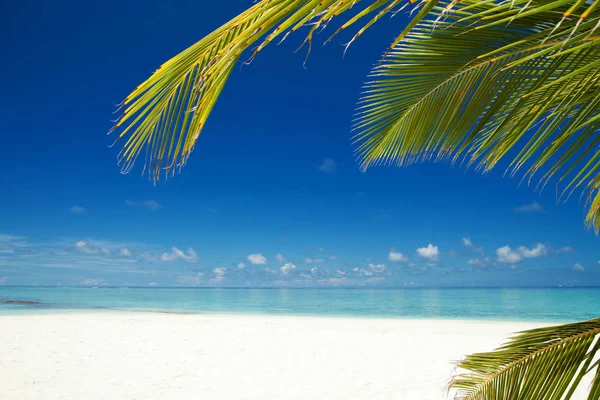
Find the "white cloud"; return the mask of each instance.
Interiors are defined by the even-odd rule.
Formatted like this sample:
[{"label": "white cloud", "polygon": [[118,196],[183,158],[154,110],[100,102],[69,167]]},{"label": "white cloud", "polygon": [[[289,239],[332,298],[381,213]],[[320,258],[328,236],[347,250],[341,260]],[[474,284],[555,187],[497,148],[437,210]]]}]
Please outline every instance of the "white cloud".
[{"label": "white cloud", "polygon": [[545,256],[548,254],[548,250],[546,246],[540,243],[538,243],[534,248],[530,249],[523,247],[525,246],[520,246],[517,250],[526,258],[535,258],[543,256]]},{"label": "white cloud", "polygon": [[285,258],[281,253],[277,253],[275,257],[278,262],[283,263],[287,260]]},{"label": "white cloud", "polygon": [[373,276],[373,275],[385,272],[386,268],[387,267],[383,264],[377,264],[369,263],[369,264],[368,268],[354,268],[352,271],[360,276]]},{"label": "white cloud", "polygon": [[0,279],[0,285],[5,283],[9,280],[7,278],[3,277],[1,278]]},{"label": "white cloud", "polygon": [[337,260],[337,257],[335,255],[331,255],[329,258],[330,260],[335,261]]},{"label": "white cloud", "polygon": [[267,263],[267,259],[262,254],[258,253],[259,254],[251,254],[247,256],[247,260],[250,261],[251,264],[258,265],[266,265]]},{"label": "white cloud", "polygon": [[88,254],[100,254],[98,253],[108,256],[112,255],[111,254],[110,250],[107,248],[89,244],[85,241],[77,241],[75,244],[75,248],[79,251]]},{"label": "white cloud", "polygon": [[148,286],[153,287],[157,286],[158,284],[155,282],[150,282],[148,285]]},{"label": "white cloud", "polygon": [[498,262],[505,263],[514,263],[518,262],[522,260],[522,256],[518,252],[514,251],[508,245],[497,249],[496,253]]},{"label": "white cloud", "polygon": [[342,270],[338,269],[337,268],[336,273],[342,276],[345,276],[346,274],[346,272]]},{"label": "white cloud", "polygon": [[389,261],[402,262],[408,261],[407,257],[405,257],[402,253],[393,251],[389,253],[388,258]]},{"label": "white cloud", "polygon": [[490,264],[491,260],[490,257],[486,257],[482,259],[478,258],[475,258],[468,260],[468,264],[472,265],[481,266],[485,266],[489,264]]},{"label": "white cloud", "polygon": [[439,250],[438,246],[434,246],[433,244],[429,243],[427,247],[419,248],[417,249],[417,253],[418,255],[431,261],[432,262],[436,262],[438,259],[439,254]]},{"label": "white cloud", "polygon": [[470,238],[463,237],[462,240],[465,247],[472,247],[473,245],[473,244]]},{"label": "white cloud", "polygon": [[238,269],[244,269],[246,266],[246,264],[242,262],[240,262],[237,266]]},{"label": "white cloud", "polygon": [[520,261],[525,258],[535,258],[549,255],[548,254],[548,249],[544,244],[538,243],[532,248],[527,248],[523,246],[519,246],[516,250],[512,250],[510,246],[505,246],[497,249],[496,253],[497,255],[497,261],[503,263],[516,263]]},{"label": "white cloud", "polygon": [[373,277],[365,280],[365,284],[376,284],[384,281],[386,279],[383,277]]},{"label": "white cloud", "polygon": [[[318,268],[314,267],[312,269],[311,267],[311,272],[312,274],[316,274],[318,272]],[[600,261],[599,262],[600,264]]]},{"label": "white cloud", "polygon": [[221,282],[224,278],[226,273],[226,268],[224,267],[213,268],[213,274],[214,272],[215,276],[210,282],[213,283],[217,283]]},{"label": "white cloud", "polygon": [[172,251],[169,253],[163,253],[160,257],[160,261],[167,262],[171,261],[180,260],[187,262],[196,262],[198,259],[197,255],[193,249],[189,248],[185,253],[176,247],[172,247]]},{"label": "white cloud", "polygon": [[520,213],[532,213],[541,212],[543,211],[543,207],[537,202],[533,202],[533,203],[523,205],[515,208],[514,211]]},{"label": "white cloud", "polygon": [[69,208],[70,213],[71,212],[77,214],[82,214],[86,213],[86,209],[78,205],[75,205]]},{"label": "white cloud", "polygon": [[96,286],[104,283],[104,280],[102,279],[93,279],[89,278],[80,282],[80,285],[89,286]]},{"label": "white cloud", "polygon": [[386,267],[384,264],[374,264],[370,263],[369,266],[369,267],[372,271],[376,273],[380,273],[385,271]]},{"label": "white cloud", "polygon": [[143,207],[153,211],[161,210],[160,209],[164,207],[156,201],[154,200],[136,201],[126,200],[125,203],[126,205],[134,207]]},{"label": "white cloud", "polygon": [[119,252],[120,255],[126,257],[130,257],[132,255],[131,251],[127,248],[121,248]]},{"label": "white cloud", "polygon": [[326,158],[320,163],[315,167],[320,171],[325,173],[332,174],[336,172],[337,170],[337,166],[334,160],[330,158]]},{"label": "white cloud", "polygon": [[577,263],[572,267],[573,271],[580,272],[581,272],[585,270],[584,266],[579,263]]},{"label": "white cloud", "polygon": [[113,244],[108,243],[95,240],[90,240],[89,242],[82,240],[78,240],[75,244],[75,250],[87,254],[93,254],[102,255],[107,257],[111,257],[112,253],[109,247],[112,247],[115,251],[119,248]]},{"label": "white cloud", "polygon": [[287,262],[289,263],[287,263],[280,267],[280,272],[283,274],[287,274],[292,271],[296,269],[296,267],[294,264]]},{"label": "white cloud", "polygon": [[316,264],[323,263],[326,261],[322,258],[305,258],[304,261],[305,264]]}]

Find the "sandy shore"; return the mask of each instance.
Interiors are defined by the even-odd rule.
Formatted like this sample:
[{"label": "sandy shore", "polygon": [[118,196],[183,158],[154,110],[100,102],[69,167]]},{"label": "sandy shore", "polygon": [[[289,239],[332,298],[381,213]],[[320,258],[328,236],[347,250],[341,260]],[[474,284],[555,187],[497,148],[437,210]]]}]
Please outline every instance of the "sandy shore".
[{"label": "sandy shore", "polygon": [[451,362],[467,353],[494,349],[511,332],[542,326],[535,323],[296,317],[176,315],[144,313],[99,313],[10,316],[0,316],[0,355],[0,399],[319,399],[446,399],[443,389],[453,369]]}]

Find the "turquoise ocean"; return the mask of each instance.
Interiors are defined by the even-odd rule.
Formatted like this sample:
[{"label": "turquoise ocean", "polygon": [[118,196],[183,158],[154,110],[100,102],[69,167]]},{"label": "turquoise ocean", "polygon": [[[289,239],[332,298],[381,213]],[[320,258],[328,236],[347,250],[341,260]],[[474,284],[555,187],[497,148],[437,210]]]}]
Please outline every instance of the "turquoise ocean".
[{"label": "turquoise ocean", "polygon": [[[78,288],[56,287],[0,287],[0,315],[38,313],[55,313],[79,311],[102,311],[107,310],[229,314],[252,314],[353,317],[451,319],[469,319],[568,322],[600,317],[600,288],[467,289],[235,289],[213,288]],[[14,304],[14,300],[32,302],[36,304]]]}]

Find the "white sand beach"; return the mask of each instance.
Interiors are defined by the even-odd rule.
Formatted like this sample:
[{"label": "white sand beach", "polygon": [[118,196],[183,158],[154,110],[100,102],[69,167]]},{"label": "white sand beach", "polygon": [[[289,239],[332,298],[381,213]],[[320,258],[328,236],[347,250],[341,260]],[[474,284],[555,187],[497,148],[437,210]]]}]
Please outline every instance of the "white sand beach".
[{"label": "white sand beach", "polygon": [[[453,370],[451,362],[468,353],[494,349],[511,332],[542,326],[537,323],[429,320],[286,317],[275,316],[181,315],[152,313],[95,312],[43,315],[0,316],[0,399],[330,399],[445,399],[444,388]],[[576,399],[586,398],[582,393]]]}]

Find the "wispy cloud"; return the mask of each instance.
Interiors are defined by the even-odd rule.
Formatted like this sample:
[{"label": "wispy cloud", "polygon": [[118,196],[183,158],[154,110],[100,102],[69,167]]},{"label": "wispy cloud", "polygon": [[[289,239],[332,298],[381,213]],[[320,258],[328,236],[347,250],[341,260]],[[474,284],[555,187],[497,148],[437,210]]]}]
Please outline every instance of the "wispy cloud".
[{"label": "wispy cloud", "polygon": [[388,255],[388,259],[389,261],[398,262],[403,262],[408,261],[408,258],[401,253],[399,252],[391,251]]},{"label": "wispy cloud", "polygon": [[352,270],[353,273],[358,276],[372,276],[376,274],[380,274],[386,271],[386,267],[385,264],[379,264],[369,263],[368,268],[359,268],[357,267]]},{"label": "wispy cloud", "polygon": [[21,236],[14,235],[10,234],[0,234],[0,242],[10,242],[21,241],[25,239],[25,237]]},{"label": "wispy cloud", "polygon": [[473,244],[470,238],[464,237],[463,236],[462,241],[464,246],[467,247],[472,247],[473,245]]},{"label": "wispy cloud", "polygon": [[574,249],[572,247],[568,246],[564,246],[555,250],[555,253],[559,253],[557,254],[564,253],[573,253],[574,251]]},{"label": "wispy cloud", "polygon": [[125,203],[127,206],[134,207],[142,207],[153,211],[157,211],[164,207],[163,206],[163,205],[154,200],[134,201],[130,200],[126,200]]},{"label": "wispy cloud", "polygon": [[487,257],[483,258],[476,258],[470,259],[468,260],[468,264],[473,265],[480,267],[486,266],[490,264],[492,262],[491,261],[490,257]]},{"label": "wispy cloud", "polygon": [[69,208],[70,213],[71,212],[77,214],[84,214],[86,213],[86,209],[78,205],[74,205]]},{"label": "wispy cloud", "polygon": [[280,263],[284,263],[286,260],[286,259],[281,253],[277,253],[275,257],[278,262]]},{"label": "wispy cloud", "polygon": [[576,263],[572,268],[572,270],[577,272],[581,272],[585,271],[585,267],[579,263]]},{"label": "wispy cloud", "polygon": [[325,158],[325,159],[320,162],[320,163],[316,165],[316,168],[320,171],[324,173],[331,174],[335,173],[337,170],[337,165],[333,159],[331,158]]},{"label": "wispy cloud", "polygon": [[307,264],[318,264],[323,263],[326,261],[322,258],[312,258],[308,257],[304,259],[304,263]]},{"label": "wispy cloud", "polygon": [[126,248],[122,248],[119,250],[119,254],[124,257],[129,257],[133,254],[132,253],[129,249],[125,247]]},{"label": "wispy cloud", "polygon": [[106,247],[99,246],[91,244],[85,241],[81,240],[75,243],[75,249],[83,253],[90,254],[102,254],[107,256],[111,256],[111,250]]},{"label": "wispy cloud", "polygon": [[543,212],[544,210],[542,206],[537,202],[531,202],[533,203],[525,204],[523,205],[515,208],[514,211],[518,213],[532,213]]},{"label": "wispy cloud", "polygon": [[224,267],[213,268],[213,273],[216,275],[210,281],[210,283],[214,284],[219,283],[223,281],[225,277],[227,269]]}]

